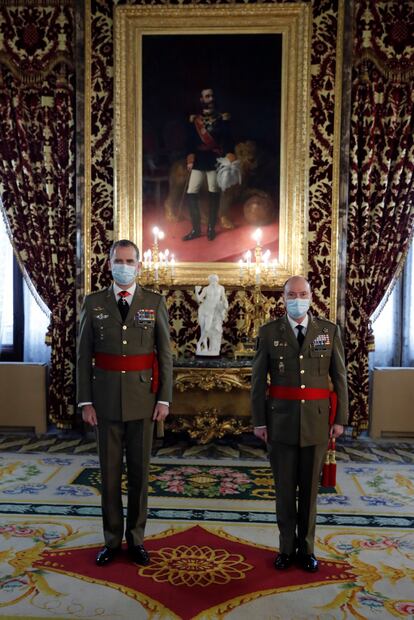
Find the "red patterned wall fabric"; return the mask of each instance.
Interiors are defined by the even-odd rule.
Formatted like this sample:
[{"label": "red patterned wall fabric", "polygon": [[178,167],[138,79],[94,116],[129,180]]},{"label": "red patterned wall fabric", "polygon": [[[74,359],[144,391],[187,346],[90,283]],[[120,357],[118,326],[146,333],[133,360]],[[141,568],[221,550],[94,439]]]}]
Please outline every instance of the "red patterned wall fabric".
[{"label": "red patterned wall fabric", "polygon": [[350,163],[350,185],[348,231],[347,270],[346,346],[349,374],[351,424],[357,432],[368,428],[368,348],[369,320],[398,272],[405,257],[413,231],[414,221],[414,6],[412,2],[361,0],[356,2],[356,32],[353,74]]},{"label": "red patterned wall fabric", "polygon": [[73,62],[74,22],[74,9],[69,2],[49,2],[43,1],[0,6],[0,135],[0,193],[7,215],[16,254],[37,291],[52,313],[49,335],[52,345],[49,399],[50,420],[61,428],[71,428],[74,418],[75,304],[75,247],[76,239],[74,165],[75,141],[74,107],[75,103],[75,76]]},{"label": "red patterned wall fabric", "polygon": [[313,32],[311,50],[311,112],[309,186],[309,242],[308,247],[309,277],[313,292],[313,305],[315,313],[329,318],[329,302],[331,290],[332,206],[333,153],[334,143],[333,137],[334,127],[336,55],[337,35],[337,2],[325,2],[313,1]]},{"label": "red patterned wall fabric", "polygon": [[113,158],[113,11],[115,5],[125,3],[100,0],[91,1],[91,44],[92,48],[91,69],[92,90],[91,115],[91,152],[92,156],[91,187],[91,290],[97,290],[109,284],[110,274],[105,267],[110,247],[113,240],[114,219],[113,214],[113,167],[114,163]]}]

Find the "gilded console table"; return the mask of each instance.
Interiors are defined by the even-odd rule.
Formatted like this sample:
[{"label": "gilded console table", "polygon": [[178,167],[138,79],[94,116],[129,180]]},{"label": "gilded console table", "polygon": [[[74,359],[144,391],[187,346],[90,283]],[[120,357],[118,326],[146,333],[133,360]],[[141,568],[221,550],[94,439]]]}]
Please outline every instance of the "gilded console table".
[{"label": "gilded console table", "polygon": [[174,432],[187,431],[192,438],[202,443],[207,443],[213,439],[222,437],[226,434],[239,434],[252,431],[250,415],[251,360],[238,360],[222,358],[194,358],[174,360],[174,388],[171,412],[166,424],[167,428]]}]

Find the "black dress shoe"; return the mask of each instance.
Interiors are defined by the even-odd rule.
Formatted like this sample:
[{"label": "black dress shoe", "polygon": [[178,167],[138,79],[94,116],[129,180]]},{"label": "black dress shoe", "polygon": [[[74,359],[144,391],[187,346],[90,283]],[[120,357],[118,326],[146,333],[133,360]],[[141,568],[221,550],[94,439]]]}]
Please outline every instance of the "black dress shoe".
[{"label": "black dress shoe", "polygon": [[318,572],[318,561],[314,554],[298,554],[297,559],[299,564],[302,569],[308,572]]},{"label": "black dress shoe", "polygon": [[274,561],[274,567],[278,570],[285,570],[289,568],[294,562],[295,558],[295,553],[289,554],[283,553],[279,553]]},{"label": "black dress shoe", "polygon": [[96,557],[96,564],[99,566],[103,566],[109,564],[115,557],[119,553],[120,549],[115,547],[114,549],[104,546],[98,553]]},{"label": "black dress shoe", "polygon": [[197,238],[201,236],[201,232],[199,230],[193,229],[181,239],[184,241],[186,241],[191,240]]},{"label": "black dress shoe", "polygon": [[137,564],[145,566],[150,563],[150,557],[143,545],[138,545],[134,546],[130,546],[128,549],[128,553],[132,561]]}]

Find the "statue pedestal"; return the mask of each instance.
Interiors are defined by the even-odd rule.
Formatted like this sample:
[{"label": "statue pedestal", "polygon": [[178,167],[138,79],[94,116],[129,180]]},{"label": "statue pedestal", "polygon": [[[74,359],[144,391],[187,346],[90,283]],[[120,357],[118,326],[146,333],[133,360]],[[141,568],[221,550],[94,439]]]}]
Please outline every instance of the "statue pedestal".
[{"label": "statue pedestal", "polygon": [[252,431],[250,412],[251,360],[234,360],[226,358],[197,358],[179,359],[174,361],[174,383],[173,402],[171,408],[171,414],[166,421],[166,427],[173,432],[187,431],[192,438],[203,444],[228,434],[239,434]]}]

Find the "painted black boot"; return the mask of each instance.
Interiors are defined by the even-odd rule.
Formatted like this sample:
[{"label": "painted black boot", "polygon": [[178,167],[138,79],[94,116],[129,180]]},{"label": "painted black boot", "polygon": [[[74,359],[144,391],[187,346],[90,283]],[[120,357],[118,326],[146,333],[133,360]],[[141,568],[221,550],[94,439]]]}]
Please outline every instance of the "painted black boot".
[{"label": "painted black boot", "polygon": [[189,211],[192,224],[192,230],[182,238],[185,241],[191,240],[197,238],[201,236],[200,215],[199,207],[198,202],[198,194],[193,194],[188,194],[189,207]]},{"label": "painted black boot", "polygon": [[209,240],[214,240],[216,236],[215,226],[216,226],[220,200],[220,192],[209,192],[209,216],[208,225],[207,236]]}]

